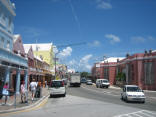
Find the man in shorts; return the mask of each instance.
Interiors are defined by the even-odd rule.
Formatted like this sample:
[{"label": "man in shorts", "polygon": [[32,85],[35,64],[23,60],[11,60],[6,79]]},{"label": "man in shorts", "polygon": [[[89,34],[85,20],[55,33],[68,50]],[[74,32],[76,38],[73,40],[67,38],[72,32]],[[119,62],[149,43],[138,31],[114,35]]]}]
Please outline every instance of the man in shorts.
[{"label": "man in shorts", "polygon": [[33,79],[33,80],[30,84],[30,89],[32,93],[32,102],[34,100],[35,92],[36,92],[37,84],[35,81],[35,79]]}]

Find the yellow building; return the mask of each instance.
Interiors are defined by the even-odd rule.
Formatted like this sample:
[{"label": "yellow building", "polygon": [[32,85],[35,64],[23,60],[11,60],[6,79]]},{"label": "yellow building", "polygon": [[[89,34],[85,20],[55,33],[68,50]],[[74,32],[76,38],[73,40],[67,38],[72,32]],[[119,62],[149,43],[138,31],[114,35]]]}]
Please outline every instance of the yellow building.
[{"label": "yellow building", "polygon": [[51,71],[55,71],[53,70],[54,68],[54,62],[53,57],[54,59],[53,45],[52,43],[41,43],[37,44],[25,44],[23,45],[27,48],[30,48],[32,46],[33,51],[34,55],[34,56],[38,57],[50,65]]}]

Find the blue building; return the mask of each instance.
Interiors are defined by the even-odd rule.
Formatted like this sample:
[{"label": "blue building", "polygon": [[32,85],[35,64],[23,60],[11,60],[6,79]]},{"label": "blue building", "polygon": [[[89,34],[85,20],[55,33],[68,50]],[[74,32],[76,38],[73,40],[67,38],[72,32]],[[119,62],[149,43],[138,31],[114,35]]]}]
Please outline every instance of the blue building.
[{"label": "blue building", "polygon": [[[15,15],[16,17],[15,9],[15,5],[10,2],[10,0],[0,0],[0,94],[2,94],[3,86],[7,81],[9,83],[9,87],[15,89],[13,90],[17,92],[15,93],[19,93],[20,89],[21,73],[21,72],[24,73],[24,79],[27,84],[27,78],[28,74],[27,72],[28,68],[27,58],[25,57],[20,56],[20,54],[18,53],[14,53],[13,50],[14,37],[13,36],[14,26],[13,22]],[[16,76],[13,80],[12,75],[13,71],[14,72],[16,73]],[[26,84],[26,89],[27,87],[27,85]]]}]

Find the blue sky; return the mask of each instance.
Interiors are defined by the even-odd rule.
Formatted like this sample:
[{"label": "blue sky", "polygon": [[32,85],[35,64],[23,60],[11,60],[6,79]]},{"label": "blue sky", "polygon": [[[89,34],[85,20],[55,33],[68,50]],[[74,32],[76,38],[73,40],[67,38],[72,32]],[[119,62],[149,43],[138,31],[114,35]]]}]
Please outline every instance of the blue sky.
[{"label": "blue sky", "polygon": [[126,53],[130,53],[131,54],[143,52],[150,49],[155,50],[156,48],[156,0],[10,0],[16,4],[16,15],[14,22],[15,28],[14,30],[15,34],[21,34],[24,43],[36,43],[36,39],[38,43],[49,43],[51,42],[56,45],[73,44],[77,43],[86,42],[86,44],[64,48],[58,48],[60,52],[59,57],[61,58],[59,62],[64,63],[73,68],[79,71],[90,71],[90,69],[93,64],[97,59],[101,60],[104,55],[110,57],[125,57]]}]

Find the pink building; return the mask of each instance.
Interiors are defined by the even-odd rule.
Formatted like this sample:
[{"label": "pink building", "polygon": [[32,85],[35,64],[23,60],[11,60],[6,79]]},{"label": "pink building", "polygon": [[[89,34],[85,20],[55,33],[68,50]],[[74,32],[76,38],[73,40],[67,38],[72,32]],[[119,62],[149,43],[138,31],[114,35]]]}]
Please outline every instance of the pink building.
[{"label": "pink building", "polygon": [[121,72],[125,74],[126,76],[126,84],[134,84],[139,86],[143,89],[150,90],[156,90],[156,58],[156,51],[151,51],[147,52],[147,51],[144,53],[139,53],[132,55],[131,56],[127,55],[127,58],[123,60],[118,62],[116,69],[117,73]]}]

